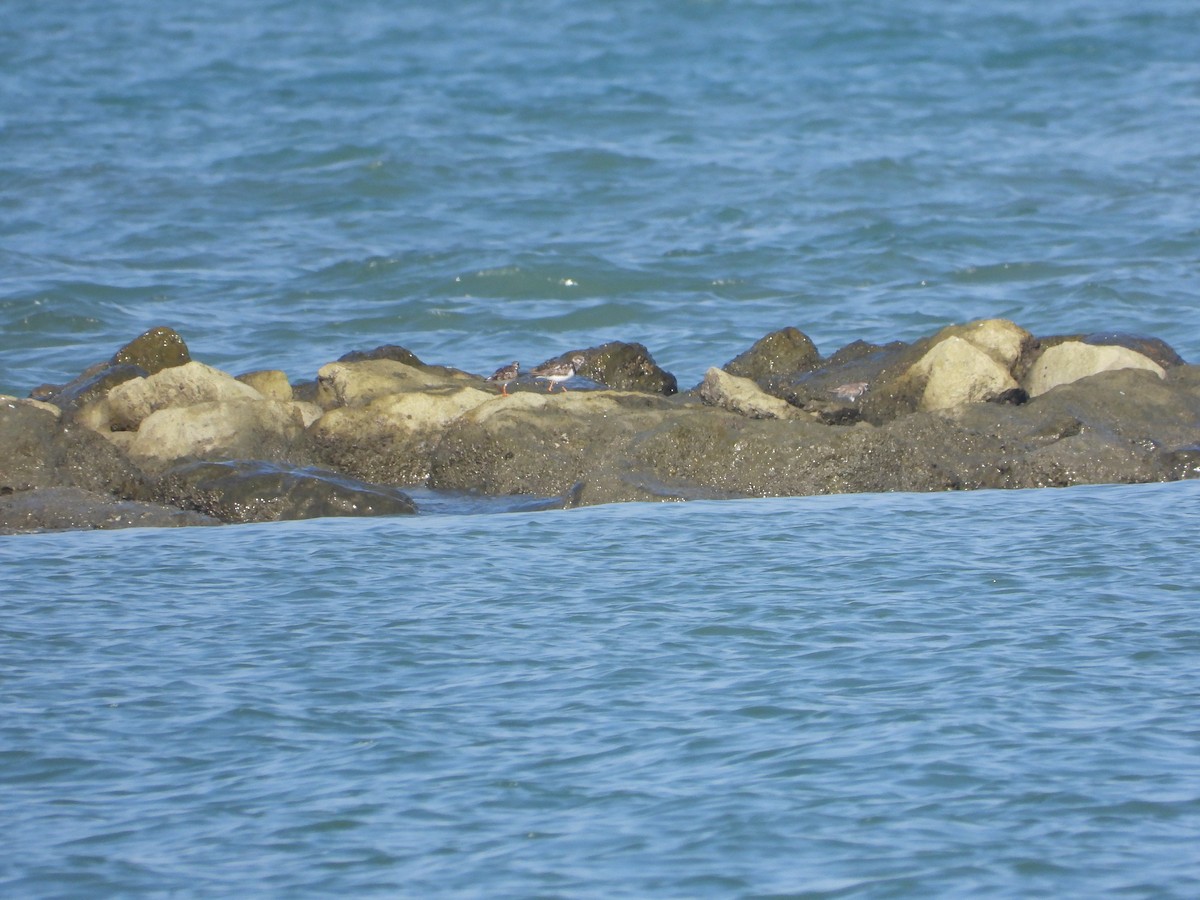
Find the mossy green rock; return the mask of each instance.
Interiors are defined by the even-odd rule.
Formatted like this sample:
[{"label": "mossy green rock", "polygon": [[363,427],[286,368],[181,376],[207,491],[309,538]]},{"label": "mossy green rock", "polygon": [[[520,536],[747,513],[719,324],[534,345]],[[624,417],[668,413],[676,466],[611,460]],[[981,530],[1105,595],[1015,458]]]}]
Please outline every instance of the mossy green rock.
[{"label": "mossy green rock", "polygon": [[170,327],[156,327],[144,333],[118,350],[111,360],[112,365],[129,364],[138,366],[151,375],[168,368],[183,365],[191,361],[190,353],[182,337]]}]

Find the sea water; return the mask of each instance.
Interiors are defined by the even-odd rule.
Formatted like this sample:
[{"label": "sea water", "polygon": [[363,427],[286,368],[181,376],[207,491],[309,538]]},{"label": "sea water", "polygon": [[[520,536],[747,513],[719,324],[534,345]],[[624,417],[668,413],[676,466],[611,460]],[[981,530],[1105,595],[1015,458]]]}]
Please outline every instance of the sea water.
[{"label": "sea water", "polygon": [[458,515],[21,537],[0,544],[7,588],[0,603],[0,758],[6,834],[0,881],[6,895],[555,896],[1193,896],[1200,888],[1200,799],[1195,562],[1200,546],[1193,515],[1200,484],[1131,487],[624,505],[532,514]]},{"label": "sea water", "polygon": [[[17,897],[176,896],[1194,896],[1200,892],[1196,485],[1188,483],[1021,492],[804,498],[515,512],[427,497],[421,517],[0,537],[0,894]],[[516,357],[526,365],[609,340],[641,341],[686,388],[776,327],[799,326],[827,353],[852,340],[915,339],[949,323],[1001,315],[1041,334],[1121,330],[1157,335],[1197,362],[1195,185],[1200,182],[1200,7],[1170,0],[975,3],[663,2],[236,3],[10,1],[0,22],[0,392],[64,381],[155,324],[178,328],[197,359],[233,372],[279,367],[300,382],[347,350],[402,343],[427,361],[485,373]]]}]

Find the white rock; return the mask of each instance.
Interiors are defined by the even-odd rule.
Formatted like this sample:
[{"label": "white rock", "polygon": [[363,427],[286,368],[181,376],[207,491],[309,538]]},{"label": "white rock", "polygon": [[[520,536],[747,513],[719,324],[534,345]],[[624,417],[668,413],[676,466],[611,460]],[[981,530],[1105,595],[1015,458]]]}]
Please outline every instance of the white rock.
[{"label": "white rock", "polygon": [[909,370],[912,375],[926,383],[917,405],[924,411],[949,408],[965,403],[984,402],[1018,386],[1010,371],[990,353],[963,338],[952,336],[937,343]]},{"label": "white rock", "polygon": [[1049,348],[1035,361],[1025,380],[1025,388],[1031,397],[1037,397],[1055,387],[1106,371],[1129,368],[1153,371],[1161,378],[1165,378],[1165,370],[1147,356],[1125,347],[1110,345],[1093,345],[1075,341],[1068,341]]},{"label": "white rock", "polygon": [[199,403],[242,400],[264,401],[263,395],[252,387],[217,369],[193,361],[183,365],[171,367],[145,378],[136,378],[118,385],[108,393],[107,402],[112,426],[119,429],[132,430],[138,428],[145,418],[159,410],[191,406]]}]

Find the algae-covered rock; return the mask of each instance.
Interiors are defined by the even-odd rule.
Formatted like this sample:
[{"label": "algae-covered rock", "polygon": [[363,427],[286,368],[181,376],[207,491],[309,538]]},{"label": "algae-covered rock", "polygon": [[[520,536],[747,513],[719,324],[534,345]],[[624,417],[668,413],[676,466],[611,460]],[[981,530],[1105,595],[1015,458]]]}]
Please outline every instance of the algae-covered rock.
[{"label": "algae-covered rock", "polygon": [[664,395],[673,395],[679,390],[675,376],[659,367],[645,346],[638,343],[610,342],[600,346],[580,351],[569,351],[556,359],[565,361],[578,354],[584,356],[585,362],[578,373],[584,377],[617,391],[636,391]]},{"label": "algae-covered rock", "polygon": [[401,345],[381,345],[371,350],[360,350],[350,351],[342,355],[337,361],[345,363],[375,360],[388,360],[402,363],[407,366],[417,368],[424,366],[423,362],[411,351]]},{"label": "algae-covered rock", "polygon": [[721,368],[733,376],[751,379],[761,387],[768,390],[782,379],[814,370],[821,364],[822,358],[816,347],[809,337],[795,327],[787,327],[764,336],[748,349]]},{"label": "algae-covered rock", "polygon": [[119,363],[93,366],[67,384],[47,394],[47,400],[68,413],[75,414],[104,399],[116,386],[137,378],[145,378],[149,372],[143,368],[133,364]]},{"label": "algae-covered rock", "polygon": [[135,365],[152,375],[165,369],[184,365],[192,360],[186,344],[180,335],[169,327],[156,327],[144,333],[117,351],[112,358],[111,365]]}]

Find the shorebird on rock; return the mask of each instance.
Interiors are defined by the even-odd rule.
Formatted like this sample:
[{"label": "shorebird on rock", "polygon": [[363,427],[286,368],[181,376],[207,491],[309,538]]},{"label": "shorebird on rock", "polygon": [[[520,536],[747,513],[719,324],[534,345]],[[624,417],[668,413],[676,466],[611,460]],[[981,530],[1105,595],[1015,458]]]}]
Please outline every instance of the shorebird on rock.
[{"label": "shorebird on rock", "polygon": [[869,388],[869,383],[865,382],[853,382],[838,386],[829,391],[840,400],[851,403],[857,401],[866,393]]},{"label": "shorebird on rock", "polygon": [[[561,383],[574,376],[587,360],[581,355],[575,354],[568,361],[557,360],[549,361],[533,369],[531,374],[537,379],[549,381],[548,392],[552,392],[555,383]],[[565,384],[562,391],[566,391]]]},{"label": "shorebird on rock", "polygon": [[507,385],[518,377],[520,370],[520,366],[518,361],[514,361],[510,364],[502,367],[496,370],[492,375],[487,377],[486,381],[500,383],[502,387],[502,395],[508,397]]}]

